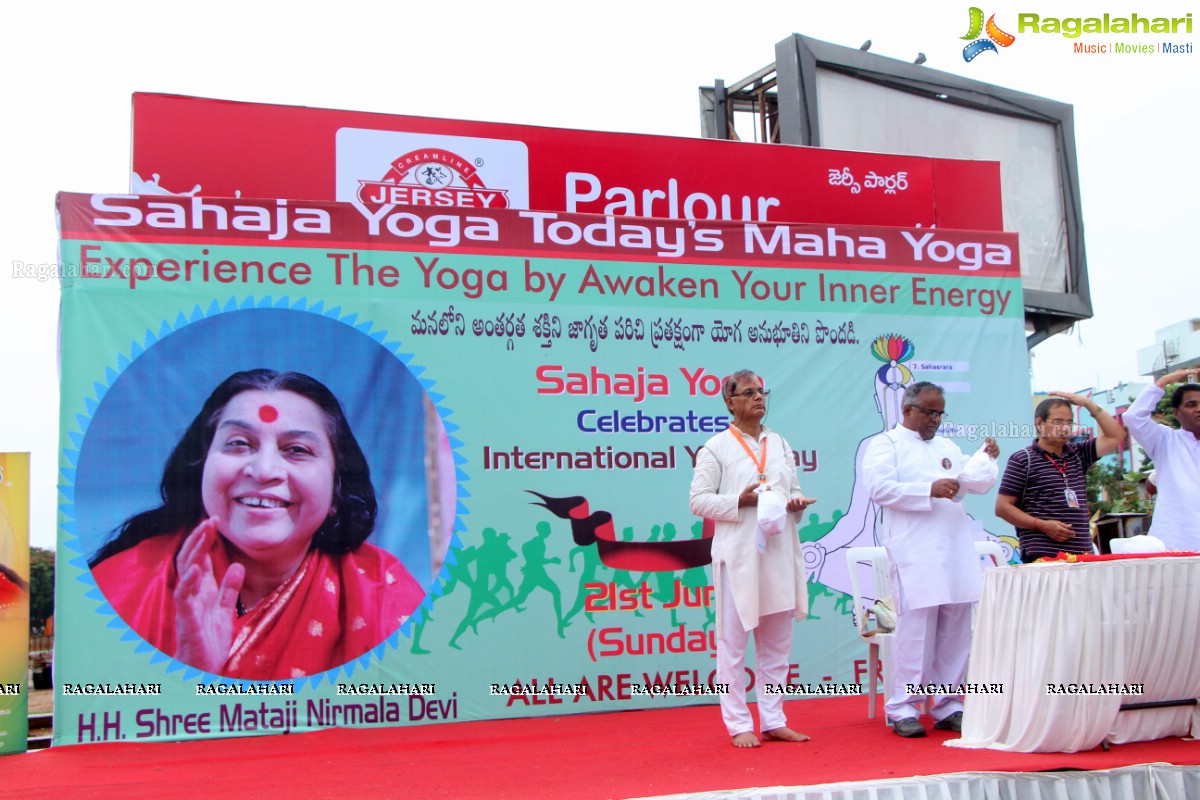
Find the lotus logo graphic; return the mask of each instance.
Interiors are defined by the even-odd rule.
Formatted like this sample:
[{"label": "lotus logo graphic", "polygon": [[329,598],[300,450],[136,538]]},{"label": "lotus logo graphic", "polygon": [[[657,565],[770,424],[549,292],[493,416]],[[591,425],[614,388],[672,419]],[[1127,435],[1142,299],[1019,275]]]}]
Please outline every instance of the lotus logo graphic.
[{"label": "lotus logo graphic", "polygon": [[[970,7],[969,12],[969,31],[963,36],[959,38],[972,41],[962,49],[965,62],[969,62],[985,51],[998,52],[997,45],[1001,47],[1009,47],[1015,40],[1014,36],[1002,30],[996,25],[994,14],[988,18],[985,27],[983,11],[977,7]],[[986,39],[980,36],[986,31]]]}]

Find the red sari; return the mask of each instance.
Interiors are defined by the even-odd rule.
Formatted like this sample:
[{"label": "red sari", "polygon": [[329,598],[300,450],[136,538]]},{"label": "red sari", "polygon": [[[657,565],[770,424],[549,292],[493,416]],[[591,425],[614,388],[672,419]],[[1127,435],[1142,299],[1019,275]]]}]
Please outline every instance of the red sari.
[{"label": "red sari", "polygon": [[[364,655],[389,637],[420,604],[425,592],[395,556],[366,542],[353,552],[336,557],[313,549],[305,557],[293,576],[250,611],[236,618],[230,656],[217,673],[227,677],[248,680],[293,680],[328,670]],[[185,532],[154,537],[108,558],[93,568],[93,575],[102,592],[121,618],[140,636],[163,652],[173,656],[176,648],[174,592],[178,577],[174,559],[186,536]],[[230,563],[223,538],[211,553],[216,581],[220,583]]]},{"label": "red sari", "polygon": [[2,572],[0,572],[0,610],[4,610],[10,607],[16,607],[24,598],[26,594],[20,586],[12,581]]}]

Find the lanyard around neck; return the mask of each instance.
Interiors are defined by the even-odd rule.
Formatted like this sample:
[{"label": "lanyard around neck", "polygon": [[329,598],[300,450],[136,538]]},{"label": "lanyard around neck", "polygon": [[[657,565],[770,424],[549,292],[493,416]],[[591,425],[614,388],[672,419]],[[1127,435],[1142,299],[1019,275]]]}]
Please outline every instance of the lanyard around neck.
[{"label": "lanyard around neck", "polygon": [[764,437],[762,443],[761,458],[756,458],[751,449],[744,439],[740,431],[735,426],[731,426],[727,429],[743,449],[754,464],[758,472],[757,479],[760,484],[766,484],[768,479],[765,468],[767,456],[769,437]]},{"label": "lanyard around neck", "polygon": [[1069,485],[1066,462],[1065,456],[1062,465],[1050,455],[1042,450],[1042,454],[1062,476],[1065,485]]}]

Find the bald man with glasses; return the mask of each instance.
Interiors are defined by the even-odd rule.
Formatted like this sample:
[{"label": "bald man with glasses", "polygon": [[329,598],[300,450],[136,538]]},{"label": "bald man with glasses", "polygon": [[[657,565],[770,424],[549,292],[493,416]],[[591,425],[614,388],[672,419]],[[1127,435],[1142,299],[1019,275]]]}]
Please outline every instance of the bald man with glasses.
[{"label": "bald man with glasses", "polygon": [[[982,590],[982,570],[962,501],[967,493],[986,493],[996,481],[999,448],[991,437],[970,460],[953,441],[936,434],[946,413],[944,391],[939,385],[923,381],[909,384],[902,399],[902,423],[871,440],[864,455],[862,473],[871,499],[882,508],[879,531],[881,543],[887,549],[897,617],[885,711],[896,735],[921,738],[927,733],[920,721],[920,704],[927,693],[914,689],[919,685],[960,686],[965,680],[970,641],[971,608]],[[960,731],[963,707],[961,694],[936,693],[931,711],[937,729]]]}]

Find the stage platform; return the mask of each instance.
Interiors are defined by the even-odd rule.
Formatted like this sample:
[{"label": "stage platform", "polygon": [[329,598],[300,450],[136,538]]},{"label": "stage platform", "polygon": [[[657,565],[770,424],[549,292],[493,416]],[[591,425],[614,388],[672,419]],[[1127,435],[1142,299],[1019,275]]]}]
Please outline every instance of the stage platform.
[{"label": "stage platform", "polygon": [[738,798],[747,800],[829,798],[982,798],[1029,797],[1179,798],[1200,796],[1200,742],[1167,739],[1070,754],[1026,754],[943,747],[952,734],[931,729],[926,739],[906,740],[894,735],[880,720],[867,720],[865,697],[794,701],[787,706],[791,726],[813,737],[804,744],[769,742],[751,751],[732,748],[715,706],[390,728],[331,730],[290,735],[164,743],[129,743],[63,746],[0,758],[0,784],[5,798],[154,798],[230,797],[289,800],[312,798],[572,798]]}]

